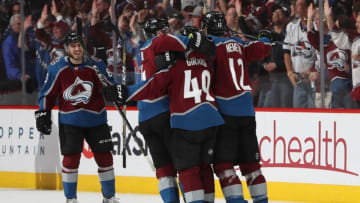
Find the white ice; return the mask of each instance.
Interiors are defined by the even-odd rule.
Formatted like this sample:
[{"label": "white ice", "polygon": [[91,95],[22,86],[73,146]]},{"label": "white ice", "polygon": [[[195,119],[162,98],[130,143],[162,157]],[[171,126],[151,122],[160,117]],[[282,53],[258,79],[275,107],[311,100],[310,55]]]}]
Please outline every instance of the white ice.
[{"label": "white ice", "polygon": [[[63,193],[63,191],[59,190],[36,190],[14,189],[0,188],[0,203],[65,203],[65,199]],[[116,196],[120,199],[121,203],[162,203],[160,196],[154,195],[125,194],[117,193]],[[102,197],[100,193],[90,192],[78,192],[78,199],[80,203],[102,203]],[[225,203],[225,200],[221,199],[216,199],[215,203]],[[285,203],[287,202],[271,201],[269,203]],[[253,201],[248,201],[250,203]]]}]

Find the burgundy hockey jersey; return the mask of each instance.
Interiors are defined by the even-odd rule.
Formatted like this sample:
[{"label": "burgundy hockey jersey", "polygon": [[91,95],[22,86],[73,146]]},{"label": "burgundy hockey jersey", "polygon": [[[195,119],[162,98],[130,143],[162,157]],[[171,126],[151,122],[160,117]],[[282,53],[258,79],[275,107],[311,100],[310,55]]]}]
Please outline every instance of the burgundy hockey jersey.
[{"label": "burgundy hockey jersey", "polygon": [[252,101],[250,82],[247,69],[250,62],[257,60],[262,60],[271,53],[271,44],[267,42],[255,41],[245,43],[238,38],[231,38],[210,36],[216,44],[215,76],[214,90],[219,108],[221,113],[234,116],[253,116],[255,113]]},{"label": "burgundy hockey jersey", "polygon": [[[172,51],[185,52],[189,39],[183,36],[177,36],[169,34],[163,34],[150,39],[145,43],[141,49],[141,80],[146,81],[155,74],[156,70],[155,59],[155,55],[161,53],[168,51]],[[157,98],[156,98],[139,101],[137,104],[139,111],[139,122],[142,122],[151,118],[164,112],[169,111],[169,101],[167,95],[163,95]]]},{"label": "burgundy hockey jersey", "polygon": [[[350,50],[346,50],[338,48],[333,42],[331,39],[325,47],[325,63],[328,70],[329,81],[330,80],[331,81],[337,78],[346,79],[351,79],[351,78],[350,74],[345,72],[345,65],[351,63]],[[319,45],[320,43],[320,39],[319,32],[317,31],[315,32],[308,32],[308,38],[312,46],[319,51],[320,49]]]},{"label": "burgundy hockey jersey", "polygon": [[[170,101],[171,127],[189,130],[199,130],[223,124],[224,122],[221,116],[218,112],[213,91],[212,92],[214,71],[209,62],[204,56],[194,51],[190,51],[186,53],[186,59],[181,59],[176,61],[175,65],[167,69],[160,71],[147,81],[139,88],[133,86],[129,88],[129,100],[139,100],[148,99],[153,100],[162,97],[168,93]],[[169,45],[173,51],[176,47],[181,48],[183,41],[179,39],[183,36],[176,36],[176,40],[180,40],[178,42],[171,40],[173,45],[164,37],[157,40],[153,39],[154,47],[153,51],[150,50],[143,53],[155,57],[156,53],[161,53],[170,49],[165,45]],[[144,73],[148,76],[155,72],[154,58],[150,61],[146,61],[143,65],[149,67],[149,71]],[[182,39],[187,41],[186,37]]]},{"label": "burgundy hockey jersey", "polygon": [[101,125],[106,123],[107,119],[104,99],[100,91],[103,85],[99,78],[98,74],[99,72],[107,78],[107,82],[111,84],[114,82],[111,76],[108,72],[105,65],[102,61],[88,60],[77,66],[74,65],[69,62],[68,57],[64,57],[55,63],[51,64],[48,68],[48,73],[38,99],[39,107],[40,110],[50,110],[55,106],[57,99],[59,104],[59,123],[60,123],[83,127],[89,127]]}]

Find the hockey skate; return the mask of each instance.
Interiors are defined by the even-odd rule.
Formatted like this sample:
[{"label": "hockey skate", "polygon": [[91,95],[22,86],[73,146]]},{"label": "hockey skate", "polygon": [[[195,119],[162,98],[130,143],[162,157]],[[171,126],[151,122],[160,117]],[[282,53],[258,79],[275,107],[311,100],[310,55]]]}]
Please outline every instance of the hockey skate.
[{"label": "hockey skate", "polygon": [[113,197],[109,198],[109,199],[104,197],[103,202],[104,203],[120,203],[120,199]]},{"label": "hockey skate", "polygon": [[67,198],[66,203],[78,203],[80,202],[75,199],[68,199]]}]

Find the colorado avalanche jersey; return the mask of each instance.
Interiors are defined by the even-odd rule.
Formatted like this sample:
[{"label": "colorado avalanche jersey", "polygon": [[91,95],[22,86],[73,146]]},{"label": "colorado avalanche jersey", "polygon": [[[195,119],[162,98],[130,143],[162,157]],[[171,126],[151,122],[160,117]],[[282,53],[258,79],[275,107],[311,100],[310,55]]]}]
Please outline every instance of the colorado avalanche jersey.
[{"label": "colorado avalanche jersey", "polygon": [[[336,45],[338,47],[342,49],[351,50],[351,54],[354,55],[359,55],[360,53],[360,48],[359,50],[360,44],[360,34],[355,31],[345,30],[339,30],[336,28],[330,32],[331,38],[332,36],[333,41]],[[352,78],[353,88],[360,86],[360,61],[353,57],[351,62],[352,68]]]},{"label": "colorado avalanche jersey", "polygon": [[214,62],[215,66],[215,75],[214,92],[216,96],[216,100],[219,107],[219,111],[224,114],[232,116],[255,116],[251,92],[250,81],[247,68],[249,63],[256,60],[262,60],[270,54],[271,50],[271,44],[267,42],[255,41],[249,43],[245,43],[238,38],[233,38],[209,36],[216,44],[216,58]]},{"label": "colorado avalanche jersey", "polygon": [[59,107],[59,123],[72,125],[82,127],[91,127],[101,125],[107,123],[107,117],[104,99],[100,91],[103,85],[99,78],[98,73],[100,73],[106,77],[107,82],[112,83],[113,80],[104,63],[98,60],[88,60],[79,65],[74,65],[70,63],[68,57],[61,57],[56,63],[52,63],[48,68],[48,72],[45,81],[44,85],[40,93],[38,100],[40,110],[51,110],[58,99]]},{"label": "colorado avalanche jersey", "polygon": [[291,59],[293,68],[295,73],[301,73],[308,70],[313,67],[316,59],[316,54],[315,50],[311,45],[307,37],[307,32],[305,27],[302,27],[300,19],[289,22],[286,28],[286,33],[284,41],[285,43],[283,46],[284,51],[289,53],[291,55]]},{"label": "colorado avalanche jersey", "polygon": [[[145,43],[141,49],[141,81],[145,81],[154,75],[156,71],[155,58],[156,54],[162,53],[168,51],[174,51],[185,52],[188,42],[188,38],[183,36],[176,36],[169,34],[163,34],[150,39]],[[156,98],[143,100],[138,102],[137,104],[139,111],[139,122],[145,121],[159,114],[164,112],[169,111],[169,100],[167,95],[163,95]]]},{"label": "colorado avalanche jersey", "polygon": [[131,93],[129,99],[137,100],[144,99],[153,99],[168,94],[170,99],[170,124],[172,128],[177,128],[187,130],[200,130],[225,123],[218,112],[214,94],[212,88],[213,86],[212,81],[213,81],[214,71],[207,59],[203,55],[193,51],[188,51],[187,54],[186,59],[178,59],[175,64],[171,67],[158,72],[139,89],[129,87]]},{"label": "colorado avalanche jersey", "polygon": [[[345,71],[345,68],[346,64],[350,64],[350,52],[351,51],[338,48],[332,41],[331,39],[326,43],[325,50],[325,63],[328,70],[328,72],[329,80],[332,81],[337,78],[344,79],[349,79],[351,78],[350,74]],[[319,43],[320,45],[320,36],[318,31],[314,32],[308,32],[308,38],[311,44],[315,49],[320,50]]]}]

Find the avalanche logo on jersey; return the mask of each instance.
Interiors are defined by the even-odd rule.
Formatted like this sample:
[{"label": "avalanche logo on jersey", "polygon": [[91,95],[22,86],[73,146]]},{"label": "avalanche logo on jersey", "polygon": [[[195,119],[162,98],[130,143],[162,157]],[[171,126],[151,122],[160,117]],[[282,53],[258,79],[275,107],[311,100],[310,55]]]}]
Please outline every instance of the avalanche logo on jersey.
[{"label": "avalanche logo on jersey", "polygon": [[310,59],[315,57],[315,52],[310,43],[306,41],[298,41],[298,42],[294,44],[296,45],[291,47],[294,49],[293,54],[295,56],[303,56],[305,58]]},{"label": "avalanche logo on jersey", "polygon": [[346,62],[348,59],[348,54],[344,51],[338,48],[333,50],[329,52],[328,51],[327,58],[328,64],[330,65],[329,69],[333,69],[336,68],[340,71],[344,71]]},{"label": "avalanche logo on jersey", "polygon": [[65,56],[65,49],[61,48],[53,48],[50,53],[51,59],[53,61],[59,61],[60,58],[64,56]]},{"label": "avalanche logo on jersey", "polygon": [[72,105],[76,105],[82,102],[82,103],[86,104],[88,103],[91,96],[92,95],[93,83],[88,81],[84,81],[77,77],[74,83],[67,88],[64,92],[63,94],[63,98],[67,101],[70,101]]}]

